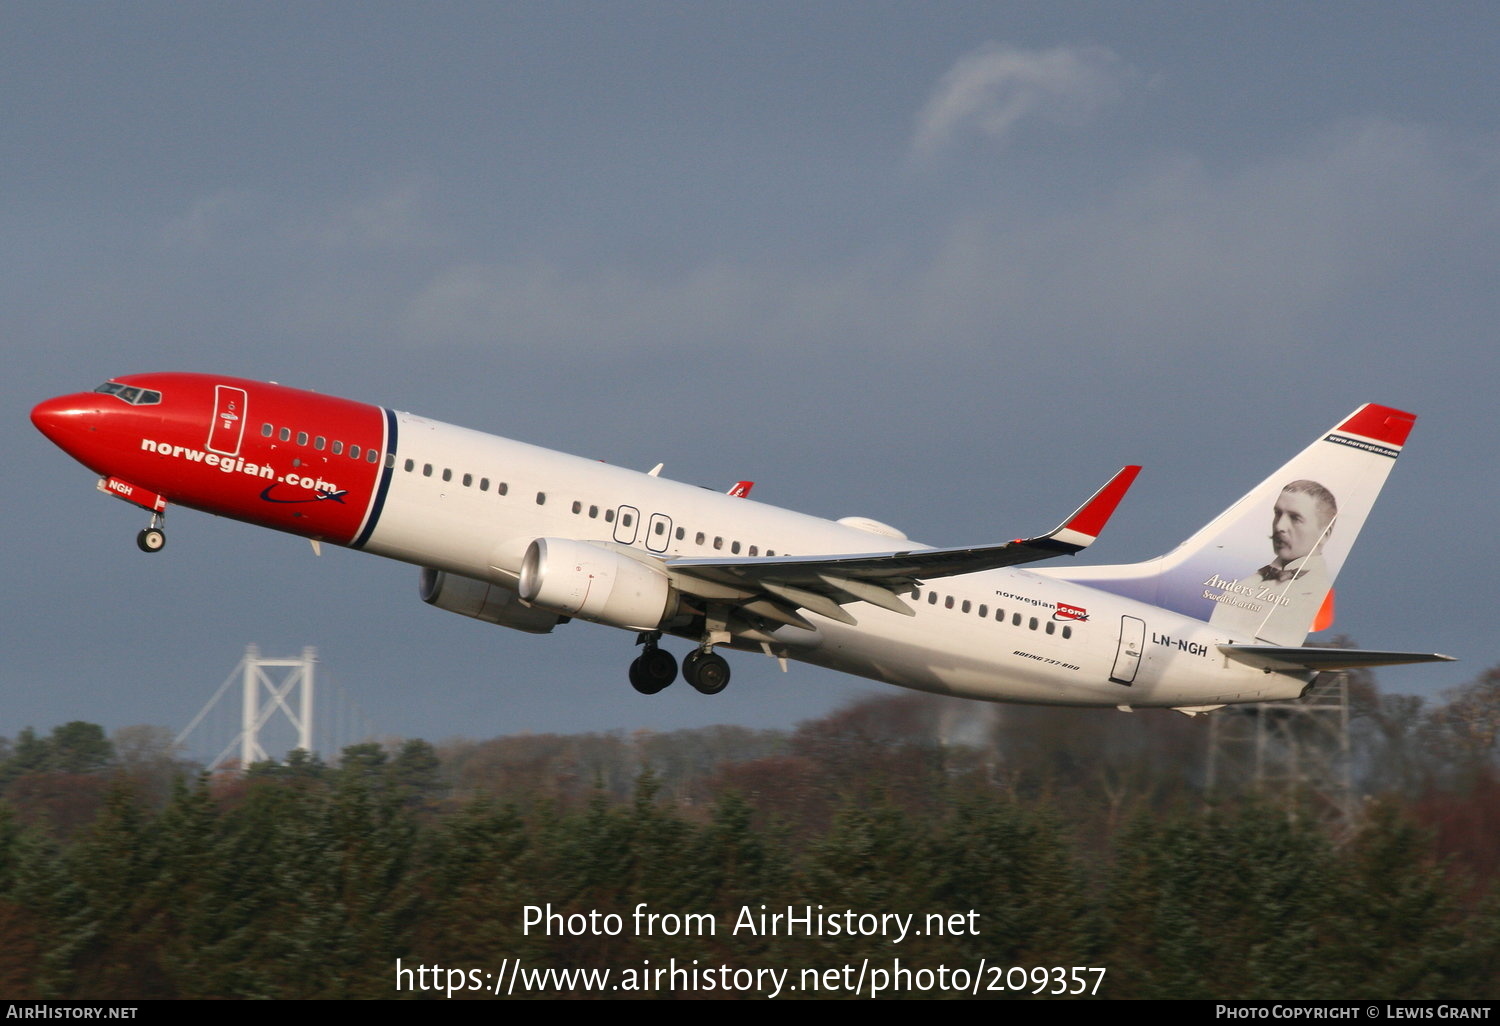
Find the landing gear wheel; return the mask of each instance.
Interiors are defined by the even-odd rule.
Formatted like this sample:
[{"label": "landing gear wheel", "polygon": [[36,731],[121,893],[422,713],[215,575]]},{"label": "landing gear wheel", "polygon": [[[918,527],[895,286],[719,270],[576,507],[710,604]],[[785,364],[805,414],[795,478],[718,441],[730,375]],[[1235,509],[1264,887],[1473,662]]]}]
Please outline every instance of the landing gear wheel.
[{"label": "landing gear wheel", "polygon": [[670,652],[652,646],[631,663],[629,674],[631,684],[640,693],[649,695],[659,693],[675,681],[678,673],[677,662]]},{"label": "landing gear wheel", "polygon": [[674,656],[664,649],[652,648],[644,652],[640,658],[644,675],[648,678],[659,683],[658,690],[665,688],[675,681],[678,675],[678,665]]},{"label": "landing gear wheel", "polygon": [[696,690],[705,695],[716,695],[726,688],[730,679],[730,666],[723,657],[711,652],[705,652],[700,649],[688,655],[683,662],[682,671],[685,680]]},{"label": "landing gear wheel", "polygon": [[136,541],[138,546],[143,552],[152,553],[160,551],[165,546],[165,536],[163,531],[154,527],[141,530],[138,534]]}]

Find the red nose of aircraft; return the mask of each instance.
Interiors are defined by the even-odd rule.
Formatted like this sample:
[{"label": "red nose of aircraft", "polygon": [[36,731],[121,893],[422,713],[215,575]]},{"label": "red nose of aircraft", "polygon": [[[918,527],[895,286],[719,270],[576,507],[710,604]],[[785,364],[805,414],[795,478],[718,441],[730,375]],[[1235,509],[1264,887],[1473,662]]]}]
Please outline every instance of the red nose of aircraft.
[{"label": "red nose of aircraft", "polygon": [[78,428],[85,410],[78,394],[51,398],[36,405],[31,412],[32,423],[47,437],[56,444],[63,445],[63,439]]},{"label": "red nose of aircraft", "polygon": [[93,393],[78,393],[48,399],[36,405],[31,412],[31,421],[48,439],[76,458],[82,458],[83,453],[97,444],[98,438],[100,404],[99,397]]}]

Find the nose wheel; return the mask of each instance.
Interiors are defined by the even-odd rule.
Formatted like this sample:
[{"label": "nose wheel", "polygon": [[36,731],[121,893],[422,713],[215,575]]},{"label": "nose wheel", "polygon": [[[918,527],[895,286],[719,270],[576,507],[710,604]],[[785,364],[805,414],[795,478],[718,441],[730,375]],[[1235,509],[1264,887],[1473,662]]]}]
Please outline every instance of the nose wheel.
[{"label": "nose wheel", "polygon": [[137,545],[140,550],[147,553],[154,553],[160,551],[165,545],[165,536],[163,528],[164,518],[160,513],[154,513],[150,526],[138,533],[136,540]]}]

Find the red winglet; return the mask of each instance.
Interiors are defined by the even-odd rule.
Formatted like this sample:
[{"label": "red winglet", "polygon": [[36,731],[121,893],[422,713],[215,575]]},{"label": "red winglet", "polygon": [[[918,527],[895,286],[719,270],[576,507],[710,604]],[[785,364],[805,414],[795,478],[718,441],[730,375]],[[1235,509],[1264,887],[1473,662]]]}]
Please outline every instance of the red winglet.
[{"label": "red winglet", "polygon": [[1068,530],[1094,538],[1099,535],[1142,468],[1133,464],[1123,468],[1076,512],[1063,526]]},{"label": "red winglet", "polygon": [[1358,435],[1394,447],[1399,447],[1403,445],[1416,419],[1416,415],[1376,404],[1365,404],[1336,429],[1341,432]]}]

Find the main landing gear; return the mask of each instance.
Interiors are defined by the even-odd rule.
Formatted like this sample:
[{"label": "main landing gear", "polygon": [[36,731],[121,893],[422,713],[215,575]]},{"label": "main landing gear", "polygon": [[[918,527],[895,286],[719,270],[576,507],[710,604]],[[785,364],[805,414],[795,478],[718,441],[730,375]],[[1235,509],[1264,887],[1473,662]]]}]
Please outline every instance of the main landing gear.
[{"label": "main landing gear", "polygon": [[700,648],[689,654],[684,660],[682,669],[684,678],[693,688],[705,695],[717,695],[726,688],[730,679],[730,667],[723,657],[705,648]]},{"label": "main landing gear", "polygon": [[136,540],[137,545],[143,552],[152,553],[160,551],[164,546],[166,541],[163,527],[165,518],[161,512],[155,512],[149,526],[138,533]]},{"label": "main landing gear", "polygon": [[678,669],[676,659],[671,653],[658,647],[659,631],[640,635],[637,643],[645,646],[643,653],[632,662],[629,669],[629,681],[640,694],[653,695],[663,690],[676,680]]},{"label": "main landing gear", "polygon": [[[631,685],[640,693],[649,695],[658,693],[675,681],[678,673],[677,662],[671,653],[658,647],[661,632],[649,632],[641,635],[637,643],[644,646],[644,652],[630,664],[629,677]],[[726,688],[730,679],[730,668],[726,660],[706,645],[685,656],[682,666],[682,675],[691,687],[705,695],[717,695]]]}]

